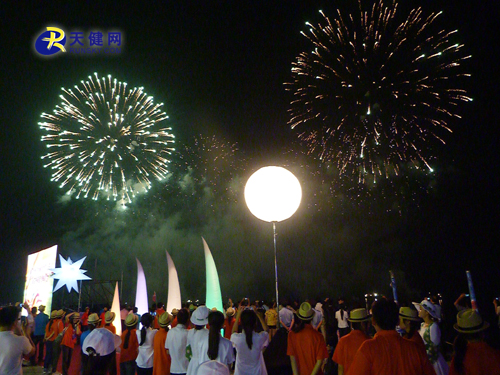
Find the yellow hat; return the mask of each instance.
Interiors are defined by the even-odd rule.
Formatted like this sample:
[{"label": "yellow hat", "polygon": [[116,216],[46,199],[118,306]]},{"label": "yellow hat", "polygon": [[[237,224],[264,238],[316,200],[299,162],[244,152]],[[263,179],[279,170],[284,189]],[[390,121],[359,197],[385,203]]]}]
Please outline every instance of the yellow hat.
[{"label": "yellow hat", "polygon": [[365,308],[358,308],[358,309],[351,310],[349,314],[348,321],[355,323],[356,322],[360,322],[367,321],[371,319],[371,315],[368,314]]},{"label": "yellow hat", "polygon": [[404,319],[414,321],[420,321],[420,319],[418,316],[418,311],[409,307],[401,307],[399,311],[399,316]]},{"label": "yellow hat", "polygon": [[300,306],[299,310],[297,311],[297,315],[301,320],[308,321],[313,319],[315,313],[311,306],[308,302],[303,302]]},{"label": "yellow hat", "polygon": [[174,317],[167,312],[164,312],[158,319],[158,324],[162,327],[166,327],[172,322],[173,318]]},{"label": "yellow hat", "polygon": [[125,320],[125,325],[130,327],[131,326],[136,326],[138,322],[138,316],[132,313],[133,314],[128,314]]},{"label": "yellow hat", "polygon": [[489,327],[489,323],[483,321],[482,317],[476,311],[471,309],[460,311],[457,315],[457,323],[453,325],[455,330],[461,333],[476,333],[485,330]]},{"label": "yellow hat", "polygon": [[116,313],[109,311],[108,310],[105,314],[105,323],[112,323],[115,318]]},{"label": "yellow hat", "polygon": [[53,310],[51,313],[50,318],[53,319],[57,318],[58,314],[58,310]]},{"label": "yellow hat", "polygon": [[94,325],[95,325],[101,321],[101,320],[97,314],[95,313],[93,313],[89,315],[88,319],[88,323]]}]

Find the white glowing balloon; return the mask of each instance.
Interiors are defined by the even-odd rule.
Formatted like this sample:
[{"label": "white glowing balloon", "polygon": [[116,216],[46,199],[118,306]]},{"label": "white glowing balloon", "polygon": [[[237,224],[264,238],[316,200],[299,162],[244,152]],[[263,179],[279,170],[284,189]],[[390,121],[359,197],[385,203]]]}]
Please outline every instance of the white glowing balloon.
[{"label": "white glowing balloon", "polygon": [[271,222],[277,222],[285,220],[292,216],[298,208],[301,202],[302,192],[300,184],[298,180],[291,172],[284,168],[273,166],[268,166],[260,169],[253,174],[247,182],[244,193],[247,206],[253,215],[264,221]]},{"label": "white glowing balloon", "polygon": [[138,271],[137,278],[136,295],[136,299],[135,306],[138,310],[138,314],[142,315],[149,312],[146,280],[144,272],[141,264],[136,257]]},{"label": "white glowing balloon", "polygon": [[177,271],[174,263],[167,250],[166,252],[168,267],[168,275],[169,279],[168,288],[167,312],[171,313],[174,308],[178,309],[182,309],[181,299],[181,295],[178,277]]},{"label": "white glowing balloon", "polygon": [[113,323],[116,329],[116,335],[121,336],[122,330],[121,324],[120,305],[119,295],[118,288],[118,282],[116,282],[115,290],[114,292],[114,296],[111,308],[111,312],[115,313],[115,319]]},{"label": "white glowing balloon", "polygon": [[87,270],[82,270],[80,269],[86,257],[83,258],[78,261],[73,263],[70,257],[66,260],[59,254],[60,262],[60,268],[50,269],[54,273],[52,277],[56,279],[59,279],[54,290],[54,292],[65,285],[70,293],[72,288],[78,293],[78,280],[90,280],[91,278],[84,274]]}]

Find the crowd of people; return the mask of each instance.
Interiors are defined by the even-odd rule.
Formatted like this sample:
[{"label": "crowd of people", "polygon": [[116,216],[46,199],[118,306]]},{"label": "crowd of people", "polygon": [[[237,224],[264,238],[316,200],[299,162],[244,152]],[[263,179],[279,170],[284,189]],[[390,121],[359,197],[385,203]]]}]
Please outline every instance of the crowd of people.
[{"label": "crowd of people", "polygon": [[[216,374],[255,375],[279,374],[308,375],[323,374],[356,375],[367,374],[464,375],[477,374],[500,375],[500,350],[490,339],[499,334],[477,311],[461,304],[462,296],[454,303],[458,311],[454,327],[456,334],[450,356],[446,355],[441,334],[441,305],[438,300],[427,298],[420,302],[401,307],[389,299],[380,298],[370,306],[348,309],[343,297],[335,303],[328,298],[320,302],[312,300],[301,302],[283,300],[278,311],[276,303],[250,302],[246,297],[236,305],[230,300],[222,311],[199,304],[188,302],[180,308],[167,312],[163,303],[154,304],[149,312],[139,315],[136,308],[122,306],[119,319],[106,307],[93,311],[87,307],[83,313],[55,309],[47,316],[44,306],[30,308],[26,303],[0,308],[0,374],[22,374],[22,365],[42,365],[45,374],[55,373],[60,360],[62,364],[62,374],[69,375],[70,368],[78,368],[78,374],[107,374],[138,375],[182,374],[193,375]],[[495,300],[495,311],[500,317],[500,304]],[[116,323],[121,327],[121,336],[116,335]]]}]

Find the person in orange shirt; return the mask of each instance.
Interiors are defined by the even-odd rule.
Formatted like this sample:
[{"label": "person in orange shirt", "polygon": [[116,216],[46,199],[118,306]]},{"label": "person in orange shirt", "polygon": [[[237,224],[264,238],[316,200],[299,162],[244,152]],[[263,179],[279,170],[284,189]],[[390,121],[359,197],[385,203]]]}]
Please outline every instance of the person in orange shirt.
[{"label": "person in orange shirt", "polygon": [[136,363],[135,361],[137,357],[139,344],[136,333],[137,329],[138,320],[138,316],[134,314],[128,314],[125,320],[125,325],[126,329],[122,334],[121,338],[122,340],[120,348],[121,348],[120,355],[120,375],[135,375],[136,369]]},{"label": "person in orange shirt", "polygon": [[176,327],[178,323],[177,320],[177,315],[179,310],[177,308],[173,308],[171,314],[173,317],[173,319],[170,326],[172,328]]},{"label": "person in orange shirt", "polygon": [[484,331],[489,327],[489,323],[483,321],[482,317],[474,310],[469,309],[458,312],[457,321],[453,328],[459,333],[454,342],[454,356],[451,363],[449,375],[500,375],[500,351],[494,349],[484,342]]},{"label": "person in orange shirt", "polygon": [[65,329],[61,344],[62,354],[62,375],[68,375],[68,371],[70,366],[72,354],[75,345],[77,340],[77,336],[80,336],[81,333],[79,325],[79,321],[80,321],[78,313],[72,313],[67,315],[65,320],[67,325]]},{"label": "person in orange shirt", "polygon": [[160,329],[159,321],[159,317],[165,313],[164,305],[163,302],[158,302],[155,312],[155,318],[153,324],[153,328],[156,329]]},{"label": "person in orange shirt", "polygon": [[314,315],[314,311],[309,303],[303,302],[297,312],[295,322],[291,330],[288,335],[288,339],[287,354],[290,358],[292,369],[294,375],[311,375],[322,374],[321,367],[324,359],[328,358],[328,354],[326,344],[322,334],[314,329],[310,324]]},{"label": "person in orange shirt", "polygon": [[105,314],[105,323],[104,327],[113,333],[116,334],[116,328],[113,324],[114,319],[116,314],[114,312],[108,311]]},{"label": "person in orange shirt", "polygon": [[419,333],[421,319],[418,316],[418,311],[409,307],[401,307],[399,311],[399,326],[404,332],[402,336],[404,338],[414,342],[423,350],[426,351],[425,344],[422,338]]},{"label": "person in orange shirt", "polygon": [[351,324],[352,331],[340,339],[333,355],[332,360],[338,364],[338,374],[341,375],[347,373],[357,351],[364,341],[370,339],[368,332],[370,325],[371,315],[368,315],[365,308],[360,308],[351,311],[349,315],[348,320]]},{"label": "person in orange shirt", "polygon": [[158,322],[160,329],[154,337],[153,375],[169,375],[170,371],[171,359],[165,347],[165,344],[169,328],[168,327],[173,320],[173,316],[166,312],[165,312],[158,318]]},{"label": "person in orange shirt", "polygon": [[52,310],[49,322],[46,327],[44,340],[46,343],[46,352],[44,360],[44,372],[48,374],[51,370],[55,372],[56,369],[48,370],[52,365],[54,355],[53,354],[54,342],[58,335],[62,332],[64,328],[61,319],[62,316],[61,311],[63,310]]},{"label": "person in orange shirt", "polygon": [[392,301],[381,299],[372,304],[372,324],[377,332],[374,338],[365,341],[358,350],[349,369],[348,375],[385,375],[389,374],[406,375],[435,375],[434,369],[427,357],[415,343],[401,337],[395,330],[399,320],[399,310],[397,305]]}]

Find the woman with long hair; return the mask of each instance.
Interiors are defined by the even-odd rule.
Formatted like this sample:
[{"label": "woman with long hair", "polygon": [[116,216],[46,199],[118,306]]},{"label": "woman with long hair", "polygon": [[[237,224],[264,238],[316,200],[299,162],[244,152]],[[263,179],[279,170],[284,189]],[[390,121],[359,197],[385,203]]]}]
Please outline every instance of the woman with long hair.
[{"label": "woman with long hair", "polygon": [[234,352],[232,344],[228,339],[222,337],[221,332],[224,322],[224,315],[218,311],[211,311],[208,316],[208,323],[210,327],[208,334],[208,340],[198,342],[199,360],[199,364],[200,364],[206,361],[214,360],[223,363],[229,367],[234,361]]},{"label": "woman with long hair", "polygon": [[[233,328],[233,332],[231,336],[231,340],[237,352],[235,370],[234,375],[267,375],[267,371],[263,357],[263,352],[269,343],[269,335],[267,332],[268,328],[266,322],[256,311],[245,309],[240,305]],[[257,333],[255,330],[257,324],[257,320],[260,321],[265,331]],[[238,333],[238,323],[241,317],[243,333]]]},{"label": "woman with long hair", "polygon": [[500,352],[489,346],[484,340],[484,331],[489,327],[489,323],[485,322],[477,312],[471,309],[467,309],[459,312],[457,315],[457,322],[454,327],[458,334],[454,342],[454,354],[450,368],[449,375],[467,375],[471,374],[478,375],[500,375]]},{"label": "woman with long hair", "polygon": [[337,333],[338,339],[339,339],[344,336],[350,332],[350,329],[348,320],[349,314],[347,310],[345,305],[344,298],[340,297],[338,301],[339,308],[337,312],[335,313],[335,317],[337,321],[338,330]]},{"label": "woman with long hair", "polygon": [[154,319],[152,315],[148,313],[141,315],[141,321],[142,327],[140,331],[136,331],[136,335],[139,342],[139,350],[138,355],[136,359],[137,367],[137,375],[152,375],[153,372],[154,338],[157,332],[157,330],[151,328],[153,323]]},{"label": "woman with long hair", "polygon": [[121,339],[122,339],[121,345],[120,356],[120,375],[135,375],[136,369],[136,359],[138,355],[139,341],[138,343],[137,330],[138,316],[134,314],[128,314],[125,320],[125,329],[122,333]]},{"label": "woman with long hair", "polygon": [[420,304],[416,303],[413,303],[418,311],[418,315],[423,321],[420,328],[419,333],[424,342],[428,358],[431,363],[432,364],[437,375],[448,375],[449,371],[448,365],[440,351],[441,337],[441,331],[438,324],[440,317],[439,308],[427,299],[425,299]]}]

